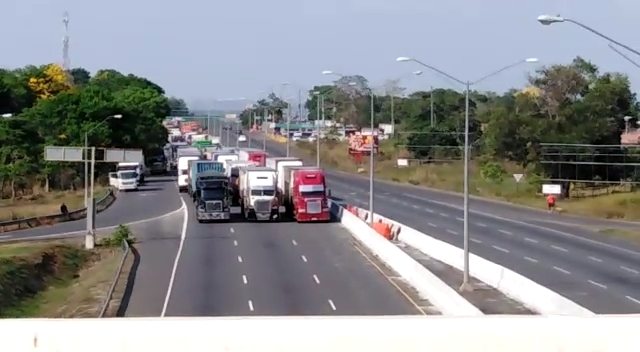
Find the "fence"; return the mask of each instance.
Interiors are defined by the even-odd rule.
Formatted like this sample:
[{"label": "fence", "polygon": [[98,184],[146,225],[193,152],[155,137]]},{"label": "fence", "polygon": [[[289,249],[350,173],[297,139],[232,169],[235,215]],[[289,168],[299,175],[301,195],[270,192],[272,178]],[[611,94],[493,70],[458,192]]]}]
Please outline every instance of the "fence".
[{"label": "fence", "polygon": [[[87,209],[85,208],[72,211],[65,215],[61,213],[29,218],[0,222],[0,233],[15,231],[25,229],[62,222],[77,220],[85,218]],[[116,195],[113,189],[109,189],[106,195],[96,201],[96,212],[98,213],[103,211],[109,207],[116,199]]]},{"label": "fence", "polygon": [[111,284],[106,296],[105,297],[98,317],[103,318],[107,315],[113,296],[115,290],[121,274],[125,263],[128,257],[131,253],[131,247],[127,241],[123,239],[123,252],[121,260],[116,270]]}]

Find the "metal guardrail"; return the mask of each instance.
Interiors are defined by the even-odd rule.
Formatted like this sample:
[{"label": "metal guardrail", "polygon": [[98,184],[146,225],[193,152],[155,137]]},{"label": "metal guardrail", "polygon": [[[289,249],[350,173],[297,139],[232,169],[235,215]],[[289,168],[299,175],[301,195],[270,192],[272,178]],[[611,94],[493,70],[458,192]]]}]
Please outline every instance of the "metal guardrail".
[{"label": "metal guardrail", "polygon": [[125,263],[127,259],[131,252],[131,247],[125,239],[123,242],[123,252],[121,260],[112,280],[111,284],[102,304],[100,312],[98,316],[100,318],[104,318],[110,306],[113,295],[117,284],[119,280]]},{"label": "metal guardrail", "polygon": [[[77,220],[85,218],[87,209],[85,208],[72,211],[65,215],[61,213],[22,219],[12,220],[0,222],[0,233],[8,232],[31,228],[63,222]],[[109,207],[115,200],[116,196],[113,189],[109,189],[106,195],[96,201],[96,212],[99,213]]]}]

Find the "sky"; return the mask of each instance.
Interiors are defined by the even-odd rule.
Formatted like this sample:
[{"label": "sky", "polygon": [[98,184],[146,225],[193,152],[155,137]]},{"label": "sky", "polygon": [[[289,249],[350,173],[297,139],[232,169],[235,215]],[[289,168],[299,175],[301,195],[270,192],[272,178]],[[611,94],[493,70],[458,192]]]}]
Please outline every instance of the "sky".
[{"label": "sky", "polygon": [[[640,71],[607,47],[606,41],[568,22],[543,27],[535,19],[540,14],[561,15],[579,21],[631,47],[640,48],[636,35],[640,2],[627,0],[587,1],[569,0],[453,0],[441,1],[419,0],[252,0],[219,1],[191,0],[114,0],[103,2],[80,0],[2,0],[0,30],[3,34],[0,68],[8,68],[62,61],[63,13],[69,12],[70,56],[72,67],[83,67],[93,72],[105,67],[146,77],[164,87],[168,94],[176,96],[199,108],[228,106],[247,102],[219,102],[242,97],[256,101],[272,91],[282,96],[296,98],[299,89],[304,92],[314,85],[331,84],[333,78],[320,73],[327,69],[347,75],[361,74],[375,87],[386,80],[406,76],[401,84],[411,90],[427,90],[431,87],[458,88],[454,84],[412,62],[396,63],[397,56],[413,57],[463,80],[473,80],[514,62],[534,57],[540,60],[537,64],[524,64],[485,81],[475,88],[482,90],[505,91],[512,87],[524,87],[528,74],[543,65],[569,63],[577,54],[591,61],[604,70],[628,73],[636,90],[640,87]],[[424,69],[424,75],[410,77],[411,71]]]}]

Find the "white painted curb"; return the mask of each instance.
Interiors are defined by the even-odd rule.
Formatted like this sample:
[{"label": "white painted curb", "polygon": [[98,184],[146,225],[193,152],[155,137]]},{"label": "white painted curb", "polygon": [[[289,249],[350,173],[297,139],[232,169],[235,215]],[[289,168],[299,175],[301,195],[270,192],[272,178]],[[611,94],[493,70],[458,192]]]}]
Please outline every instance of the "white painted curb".
[{"label": "white painted curb", "polygon": [[[470,253],[469,259],[470,275],[505,294],[509,297],[523,304],[530,309],[542,315],[559,315],[588,317],[596,314],[559,294],[509,269]],[[463,270],[463,250],[447,243],[436,239],[398,222],[379,215],[375,213],[374,220],[380,219],[384,222],[391,224],[393,229],[398,235],[397,239],[402,242],[441,262],[451,266],[459,270]],[[365,209],[359,209],[364,213],[369,214]]]},{"label": "white painted curb", "polygon": [[395,245],[384,238],[355,215],[347,211],[336,203],[331,201],[331,211],[340,221],[343,226],[360,242],[388,266],[396,272],[412,286],[416,289],[421,296],[435,306],[444,316],[483,316],[482,312],[466,300],[457,292]]}]

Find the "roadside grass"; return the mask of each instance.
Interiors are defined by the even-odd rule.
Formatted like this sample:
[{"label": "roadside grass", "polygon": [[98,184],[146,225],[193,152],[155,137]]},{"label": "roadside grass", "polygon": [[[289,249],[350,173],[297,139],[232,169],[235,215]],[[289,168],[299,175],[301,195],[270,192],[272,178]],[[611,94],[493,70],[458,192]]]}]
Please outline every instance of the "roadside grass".
[{"label": "roadside grass", "polygon": [[[405,151],[396,151],[390,142],[386,141],[380,144],[382,154],[376,157],[375,170],[375,177],[390,181],[456,192],[463,192],[463,161],[442,162],[404,167],[398,168],[396,162],[398,155],[402,156]],[[629,188],[620,187],[572,189],[570,198],[557,201],[557,210],[562,213],[609,219],[640,220],[640,192],[631,192]],[[528,175],[521,168],[509,163],[500,163],[506,174],[498,180],[489,180],[482,177],[477,161],[471,161],[470,166],[470,194],[546,210],[546,202],[544,196],[539,193],[540,181],[533,175]],[[356,165],[353,159],[349,157],[346,144],[323,140],[321,148],[321,162],[324,166],[352,173],[368,174],[369,158],[363,157],[361,166]],[[316,143],[298,142],[292,149],[300,155],[316,157]],[[517,173],[525,173],[524,177],[518,184],[512,176]]]},{"label": "roadside grass", "polygon": [[[12,244],[0,244],[0,317],[82,318],[87,317],[97,317],[107,294],[122,257],[122,250],[117,246],[102,245],[91,251],[83,249],[83,241],[79,239],[69,239],[40,242],[27,242]],[[125,292],[128,276],[134,261],[133,255],[129,255],[126,260],[107,310],[107,316],[115,316]],[[100,243],[113,244],[106,240]]]},{"label": "roadside grass", "polygon": [[[31,195],[19,197],[13,200],[9,199],[0,200],[0,221],[6,221],[55,214],[59,213],[61,204],[65,203],[70,211],[76,210],[84,207],[84,190],[78,190],[76,191],[56,191],[48,193],[38,193]],[[108,187],[96,186],[95,191],[95,196],[97,200],[106,194]]]}]

